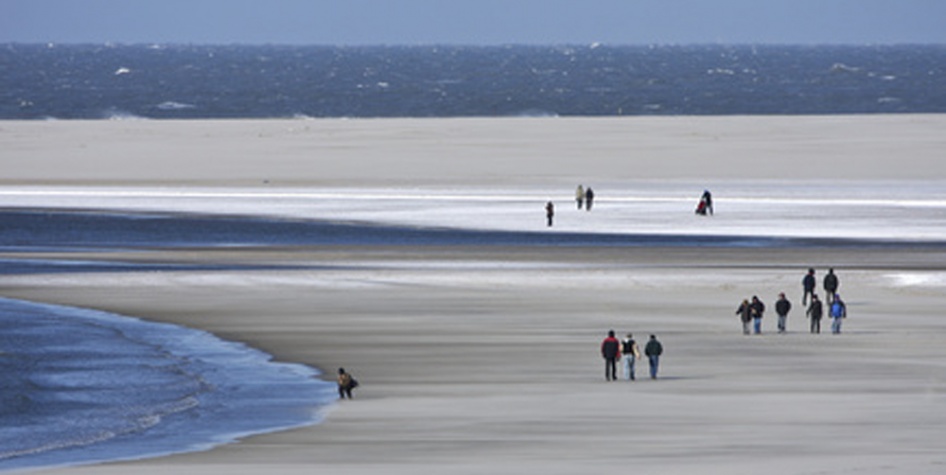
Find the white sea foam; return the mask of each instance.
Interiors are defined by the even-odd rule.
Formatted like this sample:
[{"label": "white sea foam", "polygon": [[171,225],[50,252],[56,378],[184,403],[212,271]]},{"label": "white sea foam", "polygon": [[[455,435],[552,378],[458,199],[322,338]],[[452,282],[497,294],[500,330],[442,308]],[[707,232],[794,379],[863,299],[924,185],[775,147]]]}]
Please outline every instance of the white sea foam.
[{"label": "white sea foam", "polygon": [[[311,189],[295,188],[15,187],[0,189],[0,194],[8,206],[134,211],[226,214],[373,223],[407,226],[514,231],[674,234],[689,235],[771,236],[918,240],[946,240],[946,188],[939,183],[869,183],[838,184],[821,188],[791,183],[769,183],[759,188],[730,186],[717,191],[714,217],[695,216],[693,210],[701,187],[686,183],[601,184],[593,212],[576,211],[570,188],[526,187],[515,189],[469,188],[454,189],[338,188]],[[551,199],[558,205],[553,229],[545,226],[543,205]]]},{"label": "white sea foam", "polygon": [[886,277],[894,287],[941,288],[946,286],[946,272],[900,272],[902,273],[888,274]]}]

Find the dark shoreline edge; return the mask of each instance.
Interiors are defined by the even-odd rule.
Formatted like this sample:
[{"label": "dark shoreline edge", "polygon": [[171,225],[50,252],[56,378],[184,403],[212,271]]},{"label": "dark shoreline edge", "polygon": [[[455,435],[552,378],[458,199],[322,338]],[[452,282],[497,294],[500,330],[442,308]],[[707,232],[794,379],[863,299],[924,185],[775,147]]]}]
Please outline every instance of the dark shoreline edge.
[{"label": "dark shoreline edge", "polygon": [[660,234],[646,233],[633,234],[479,230],[380,225],[372,223],[291,219],[251,216],[214,215],[100,210],[25,209],[0,208],[0,252],[62,252],[112,249],[137,250],[156,249],[285,246],[432,246],[615,247],[786,248],[946,249],[946,240],[908,240],[769,236]]}]

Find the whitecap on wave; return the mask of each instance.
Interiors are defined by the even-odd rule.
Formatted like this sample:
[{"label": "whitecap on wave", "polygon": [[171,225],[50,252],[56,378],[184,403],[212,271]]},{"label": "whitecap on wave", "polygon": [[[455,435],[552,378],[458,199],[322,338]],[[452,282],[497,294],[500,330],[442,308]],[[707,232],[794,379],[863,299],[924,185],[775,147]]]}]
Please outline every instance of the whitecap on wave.
[{"label": "whitecap on wave", "polygon": [[180,110],[193,109],[197,107],[192,104],[183,103],[172,101],[166,101],[154,106],[158,109],[163,110]]}]

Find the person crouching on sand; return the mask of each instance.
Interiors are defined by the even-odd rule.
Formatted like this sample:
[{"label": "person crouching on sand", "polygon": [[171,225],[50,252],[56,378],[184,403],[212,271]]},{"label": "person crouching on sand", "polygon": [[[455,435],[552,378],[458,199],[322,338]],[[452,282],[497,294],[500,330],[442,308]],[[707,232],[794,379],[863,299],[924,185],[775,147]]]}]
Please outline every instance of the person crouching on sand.
[{"label": "person crouching on sand", "polygon": [[338,368],[338,378],[337,378],[339,398],[343,399],[347,398],[352,400],[352,390],[359,385],[358,383],[352,375],[346,372],[344,368]]}]

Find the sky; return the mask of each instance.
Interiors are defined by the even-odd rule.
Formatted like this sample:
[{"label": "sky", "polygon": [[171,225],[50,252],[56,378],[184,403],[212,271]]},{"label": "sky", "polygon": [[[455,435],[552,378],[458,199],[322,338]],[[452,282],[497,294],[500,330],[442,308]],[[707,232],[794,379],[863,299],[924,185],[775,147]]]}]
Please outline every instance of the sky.
[{"label": "sky", "polygon": [[651,44],[946,44],[946,0],[0,0],[0,43],[247,44],[382,45],[428,45],[589,44],[630,45]]}]

